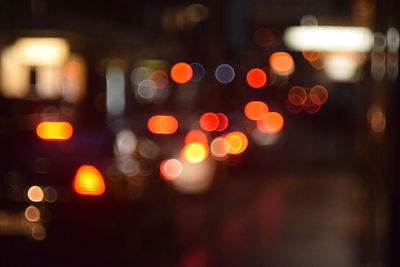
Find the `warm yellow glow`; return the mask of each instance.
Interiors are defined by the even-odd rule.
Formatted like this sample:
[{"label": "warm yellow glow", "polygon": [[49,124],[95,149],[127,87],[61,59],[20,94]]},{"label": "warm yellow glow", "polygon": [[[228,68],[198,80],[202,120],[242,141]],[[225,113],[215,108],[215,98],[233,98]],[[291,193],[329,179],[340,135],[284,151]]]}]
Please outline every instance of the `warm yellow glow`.
[{"label": "warm yellow glow", "polygon": [[250,120],[258,120],[262,118],[265,114],[269,112],[269,108],[268,108],[267,104],[261,101],[252,101],[247,103],[244,109],[244,113],[246,117]]},{"label": "warm yellow glow", "polygon": [[285,52],[276,52],[271,55],[269,59],[270,65],[273,71],[274,70],[277,74],[284,75],[290,75],[294,70],[294,63],[293,59],[291,55]]},{"label": "warm yellow glow", "polygon": [[103,194],[105,190],[105,185],[104,180],[102,175],[94,166],[88,165],[82,165],[78,170],[75,176],[73,183],[73,188],[76,193],[83,195],[90,195],[95,196]]},{"label": "warm yellow glow", "polygon": [[364,27],[328,26],[299,26],[295,27],[290,27],[285,30],[283,38],[286,45],[293,50],[302,51],[340,51],[363,52],[369,52],[373,45],[374,39],[373,32],[369,29]]},{"label": "warm yellow glow", "polygon": [[284,120],[281,114],[276,112],[268,112],[262,119],[257,121],[257,128],[262,132],[267,133],[271,133],[271,134],[279,132],[282,128],[284,124]]},{"label": "warm yellow glow", "polygon": [[44,198],[44,193],[41,187],[37,186],[33,186],[29,188],[27,192],[28,199],[33,202],[39,202],[43,200]]},{"label": "warm yellow glow", "polygon": [[198,143],[190,143],[183,148],[183,156],[186,161],[194,164],[199,163],[205,160],[208,155],[208,150],[205,145],[206,144]]},{"label": "warm yellow glow", "polygon": [[245,151],[248,145],[248,140],[245,134],[239,131],[235,131],[227,134],[225,138],[229,145],[229,154],[235,155],[240,154]]},{"label": "warm yellow glow", "polygon": [[67,122],[42,122],[36,127],[36,132],[39,137],[44,140],[65,140],[70,139],[73,133],[73,129],[71,124]]},{"label": "warm yellow glow", "polygon": [[69,53],[69,47],[68,43],[65,39],[61,38],[20,38],[15,43],[15,47],[19,62],[24,65],[35,66],[52,66],[63,65],[67,58]]}]

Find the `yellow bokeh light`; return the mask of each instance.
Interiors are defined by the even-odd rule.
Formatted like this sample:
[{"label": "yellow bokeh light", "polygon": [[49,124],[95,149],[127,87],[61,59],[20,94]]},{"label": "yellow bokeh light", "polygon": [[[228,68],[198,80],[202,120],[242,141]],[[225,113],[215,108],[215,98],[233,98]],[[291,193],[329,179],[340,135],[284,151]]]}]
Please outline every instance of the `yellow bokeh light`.
[{"label": "yellow bokeh light", "polygon": [[73,183],[73,187],[75,191],[79,194],[84,195],[90,195],[95,196],[103,194],[105,190],[105,185],[104,180],[101,174],[94,166],[88,165],[82,165],[78,170],[75,176]]},{"label": "yellow bokeh light", "polygon": [[191,143],[187,145],[183,148],[183,153],[182,153],[184,158],[187,162],[195,164],[204,161],[208,155],[208,150],[205,145],[205,144],[194,142],[196,143]]},{"label": "yellow bokeh light", "polygon": [[239,131],[235,131],[227,134],[225,138],[229,145],[229,154],[235,155],[240,154],[245,151],[248,145],[248,140],[245,134]]}]

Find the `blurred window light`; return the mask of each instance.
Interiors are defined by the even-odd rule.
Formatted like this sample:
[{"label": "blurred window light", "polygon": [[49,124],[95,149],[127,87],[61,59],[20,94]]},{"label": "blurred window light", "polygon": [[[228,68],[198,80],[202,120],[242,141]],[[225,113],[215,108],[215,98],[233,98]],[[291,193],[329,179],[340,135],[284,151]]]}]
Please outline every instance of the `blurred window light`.
[{"label": "blurred window light", "polygon": [[188,64],[183,62],[178,62],[180,63],[176,63],[171,69],[170,74],[173,81],[180,84],[183,84],[188,82],[192,79],[193,73],[192,67]]},{"label": "blurred window light", "polygon": [[324,71],[329,79],[333,81],[348,82],[354,82],[358,80],[359,76],[359,68],[366,58],[362,54],[356,53],[341,53],[335,52],[337,53],[328,53],[325,58],[325,66]]},{"label": "blurred window light", "polygon": [[267,76],[265,72],[261,69],[257,68],[252,68],[254,69],[249,70],[246,77],[247,82],[249,85],[250,86],[254,88],[260,88],[266,84],[267,80]]},{"label": "blurred window light", "polygon": [[261,101],[252,101],[247,103],[244,109],[244,113],[246,117],[250,120],[260,120],[265,114],[269,112],[269,108],[268,108],[267,104]]},{"label": "blurred window light", "polygon": [[199,163],[203,161],[207,158],[208,154],[208,149],[205,144],[201,143],[194,142],[196,143],[192,143],[185,145],[182,151],[182,155],[184,160],[189,163],[195,164]]},{"label": "blurred window light", "polygon": [[223,113],[216,113],[216,116],[217,114],[219,120],[219,124],[216,130],[216,131],[221,132],[225,130],[228,126],[229,124],[229,120],[227,116]]},{"label": "blurred window light", "polygon": [[103,177],[101,173],[94,166],[88,165],[82,165],[77,171],[74,178],[73,183],[73,188],[75,192],[82,195],[97,196],[103,194],[105,190],[105,185]]},{"label": "blurred window light", "polygon": [[382,133],[385,131],[386,123],[386,119],[385,115],[380,107],[375,106],[371,106],[373,107],[370,107],[367,114],[368,118],[368,121],[372,131],[376,133]]},{"label": "blurred window light", "polygon": [[1,58],[1,92],[3,96],[10,98],[24,98],[28,95],[30,87],[29,86],[29,77],[30,71],[28,66],[23,65],[18,62],[16,54],[14,47],[7,47],[2,51]]},{"label": "blurred window light", "polygon": [[106,104],[107,110],[109,114],[114,116],[118,116],[122,115],[125,109],[125,81],[124,72],[122,68],[119,64],[115,63],[110,63],[107,68],[106,75]]},{"label": "blurred window light", "polygon": [[201,81],[204,78],[205,74],[205,69],[203,65],[199,63],[191,63],[190,65],[193,71],[193,74],[192,81],[197,82]]},{"label": "blurred window light", "polygon": [[229,83],[233,80],[235,76],[235,72],[233,68],[230,65],[226,64],[222,64],[218,66],[215,71],[215,76],[217,80],[221,83],[225,84]]},{"label": "blurred window light", "polygon": [[131,155],[135,150],[138,142],[135,134],[130,130],[123,130],[119,132],[118,132],[115,143],[117,155],[120,156],[124,156]]},{"label": "blurred window light", "polygon": [[149,131],[155,134],[172,134],[176,132],[178,128],[178,122],[175,117],[167,115],[155,115],[151,117],[150,117],[147,122],[147,126]]},{"label": "blurred window light", "polygon": [[163,178],[169,181],[171,181],[178,177],[182,172],[183,170],[183,166],[181,162],[179,160],[175,159],[167,159],[169,160],[164,160],[160,165],[160,173],[162,177]]},{"label": "blurred window light", "polygon": [[44,193],[41,187],[37,186],[32,186],[28,189],[27,194],[27,196],[30,201],[35,202],[39,202],[43,201],[44,197]]},{"label": "blurred window light", "polygon": [[285,52],[275,52],[270,56],[269,61],[271,69],[276,73],[280,75],[289,75],[294,72],[295,67],[293,59],[291,55]]},{"label": "blurred window light", "polygon": [[390,27],[387,32],[387,45],[390,52],[398,52],[400,44],[400,35],[398,29],[394,28],[395,27]]},{"label": "blurred window light", "polygon": [[207,112],[209,113],[205,113],[201,116],[199,121],[200,125],[201,128],[206,131],[214,131],[218,128],[219,124],[219,118],[215,113]]},{"label": "blurred window light", "polygon": [[39,138],[43,139],[44,140],[55,140],[53,141],[62,140],[67,140],[71,138],[73,134],[73,128],[71,124],[67,122],[40,122],[36,128],[36,132]]},{"label": "blurred window light", "polygon": [[40,220],[40,215],[41,217],[40,211],[37,207],[33,206],[30,206],[26,208],[24,213],[26,220],[30,221],[31,222],[36,222]]},{"label": "blurred window light", "polygon": [[358,52],[366,52],[370,51],[373,45],[373,33],[369,28],[363,27],[335,26],[294,26],[286,29],[284,33],[283,39],[286,45],[291,49],[297,51],[311,51],[315,50],[320,51],[335,51]]},{"label": "blurred window light", "polygon": [[14,44],[18,58],[18,61],[22,64],[29,66],[59,66],[64,64],[69,54],[69,47],[68,43],[65,39],[61,38],[20,38]]},{"label": "blurred window light", "polygon": [[257,127],[261,132],[274,134],[280,132],[284,124],[284,120],[282,115],[280,113],[276,112],[267,112],[269,113],[265,114],[263,118],[257,121]]},{"label": "blurred window light", "polygon": [[300,25],[303,26],[316,26],[318,25],[318,21],[316,17],[313,15],[305,15],[301,18]]},{"label": "blurred window light", "polygon": [[247,136],[243,133],[239,131],[233,131],[235,132],[231,132],[226,135],[225,138],[229,145],[229,154],[234,155],[240,154],[244,152],[246,149],[248,145],[248,141]]},{"label": "blurred window light", "polygon": [[205,160],[197,164],[191,164],[184,161],[182,163],[183,167],[183,171],[179,176],[172,180],[172,184],[176,190],[182,193],[189,194],[200,194],[206,192],[210,186],[213,180],[216,165],[214,160]]}]

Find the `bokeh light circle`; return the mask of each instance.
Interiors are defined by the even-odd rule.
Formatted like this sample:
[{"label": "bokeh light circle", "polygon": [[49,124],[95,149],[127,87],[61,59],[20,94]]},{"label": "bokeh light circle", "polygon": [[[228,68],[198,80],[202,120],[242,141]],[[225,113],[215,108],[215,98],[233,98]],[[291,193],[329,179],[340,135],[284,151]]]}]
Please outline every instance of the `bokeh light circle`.
[{"label": "bokeh light circle", "polygon": [[310,89],[310,100],[315,104],[321,105],[325,103],[327,101],[328,97],[328,91],[325,87],[320,85],[316,85]]},{"label": "bokeh light circle", "polygon": [[208,112],[210,113],[205,113],[201,116],[199,121],[200,123],[201,128],[206,131],[213,131],[217,129],[219,125],[219,117],[214,113]]},{"label": "bokeh light circle", "polygon": [[270,65],[273,70],[277,73],[283,75],[287,75],[291,74],[294,70],[294,63],[293,59],[291,55],[285,52],[276,52],[271,55],[269,59]]},{"label": "bokeh light circle", "polygon": [[284,120],[282,115],[280,113],[276,112],[268,112],[263,118],[257,121],[257,127],[261,132],[268,133],[275,133],[279,132],[282,128],[284,124]]},{"label": "bokeh light circle", "polygon": [[246,78],[248,85],[254,88],[260,88],[266,84],[267,80],[267,76],[265,72],[261,69],[257,68],[254,68],[249,71],[248,72]]},{"label": "bokeh light circle", "polygon": [[233,80],[235,76],[235,72],[233,68],[230,65],[226,64],[222,64],[218,66],[215,71],[215,76],[217,80],[221,83],[225,84],[229,83]]},{"label": "bokeh light circle", "polygon": [[204,78],[205,74],[205,69],[202,64],[198,63],[191,63],[190,66],[192,67],[193,73],[192,81],[196,82],[200,81]]},{"label": "bokeh light circle", "polygon": [[171,181],[178,177],[182,172],[183,171],[183,167],[181,162],[179,160],[175,159],[167,159],[169,160],[164,160],[160,165],[160,173],[163,178],[169,181]]},{"label": "bokeh light circle", "polygon": [[247,136],[243,133],[239,131],[233,131],[235,132],[231,132],[226,135],[225,138],[229,145],[229,154],[234,155],[240,154],[245,151],[248,145],[248,141]]},{"label": "bokeh light circle", "polygon": [[214,130],[220,132],[225,130],[228,126],[229,124],[229,120],[227,116],[223,113],[216,113],[217,117],[218,115],[219,120],[219,124],[216,130]]},{"label": "bokeh light circle", "polygon": [[299,106],[303,105],[306,100],[307,96],[307,92],[306,91],[303,87],[298,86],[294,86],[289,90],[288,95],[288,100],[292,105]]},{"label": "bokeh light circle", "polygon": [[244,109],[244,113],[246,117],[250,120],[260,120],[265,114],[269,112],[269,108],[268,108],[267,104],[261,101],[252,101],[247,103]]},{"label": "bokeh light circle", "polygon": [[187,145],[183,148],[183,156],[186,161],[190,163],[195,164],[199,163],[205,160],[208,155],[208,150],[206,146],[204,144],[195,142],[196,143],[191,143]]},{"label": "bokeh light circle", "polygon": [[180,63],[176,63],[171,69],[170,74],[173,81],[177,83],[182,84],[189,82],[192,78],[193,74],[193,71],[190,65],[186,63],[182,62],[178,62]]}]

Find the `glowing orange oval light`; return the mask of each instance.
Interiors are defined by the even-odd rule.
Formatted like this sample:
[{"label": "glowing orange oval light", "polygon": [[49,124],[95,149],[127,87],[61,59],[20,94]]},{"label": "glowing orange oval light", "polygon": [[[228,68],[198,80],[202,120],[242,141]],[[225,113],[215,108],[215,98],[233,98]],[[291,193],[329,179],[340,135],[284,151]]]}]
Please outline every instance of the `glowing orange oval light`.
[{"label": "glowing orange oval light", "polygon": [[306,100],[307,96],[307,92],[306,91],[303,87],[298,86],[294,86],[289,90],[288,95],[288,100],[292,105],[299,106],[303,105]]},{"label": "glowing orange oval light", "polygon": [[44,140],[66,140],[70,139],[73,133],[73,128],[71,124],[67,122],[40,122],[36,128],[36,132],[39,138],[40,138]]},{"label": "glowing orange oval light", "polygon": [[291,55],[285,52],[276,52],[271,55],[269,59],[270,65],[272,69],[276,72],[280,74],[287,75],[291,74],[294,70],[294,63],[293,59]]},{"label": "glowing orange oval light", "polygon": [[213,131],[217,129],[219,125],[219,117],[214,113],[209,112],[204,114],[200,117],[200,125],[203,130],[208,131]]},{"label": "glowing orange oval light", "polygon": [[268,108],[267,104],[261,101],[252,101],[248,103],[247,103],[244,110],[245,115],[248,119],[253,120],[258,120],[262,118],[265,114],[269,112],[269,108]]},{"label": "glowing orange oval light", "polygon": [[217,117],[218,115],[219,120],[219,124],[217,128],[216,130],[215,128],[215,130],[220,132],[225,130],[228,126],[229,124],[229,120],[227,116],[225,114],[221,113],[216,113]]},{"label": "glowing orange oval light", "polygon": [[181,162],[179,160],[175,159],[167,159],[169,160],[164,160],[160,165],[160,173],[162,177],[163,178],[169,181],[171,181],[178,177],[182,172],[183,171],[183,167]]},{"label": "glowing orange oval light", "polygon": [[314,104],[321,105],[325,103],[327,101],[328,97],[328,91],[324,86],[319,85],[312,87],[310,90],[310,99]]},{"label": "glowing orange oval light", "polygon": [[201,143],[207,145],[208,143],[208,139],[205,133],[200,130],[192,130],[188,132],[185,137],[185,144],[196,143]]},{"label": "glowing orange oval light", "polygon": [[228,143],[229,147],[229,152],[227,153],[234,155],[240,154],[243,152],[244,152],[248,145],[248,141],[247,136],[243,133],[239,131],[235,131],[227,134],[225,138]]},{"label": "glowing orange oval light", "polygon": [[267,77],[265,72],[261,69],[257,68],[252,68],[247,74],[246,78],[247,82],[251,87],[255,88],[259,88],[265,85],[267,81]]},{"label": "glowing orange oval light", "polygon": [[257,121],[257,127],[261,132],[268,133],[275,133],[279,132],[282,128],[284,124],[284,120],[281,114],[276,112],[268,112],[262,119]]},{"label": "glowing orange oval light", "polygon": [[150,132],[154,133],[155,134],[172,134],[177,131],[178,127],[178,122],[175,117],[167,115],[154,115],[148,119],[147,126]]},{"label": "glowing orange oval light", "polygon": [[191,143],[187,145],[183,148],[182,155],[183,157],[187,162],[195,164],[204,161],[208,155],[208,149],[204,144],[195,142],[196,143]]},{"label": "glowing orange oval light", "polygon": [[181,84],[189,82],[192,79],[193,73],[192,67],[188,64],[183,62],[178,62],[180,63],[176,63],[171,69],[170,74],[173,81]]},{"label": "glowing orange oval light", "polygon": [[76,193],[83,195],[88,195],[95,196],[103,194],[105,190],[105,185],[103,177],[99,171],[94,166],[88,165],[83,165],[78,169],[73,181],[73,188]]}]

